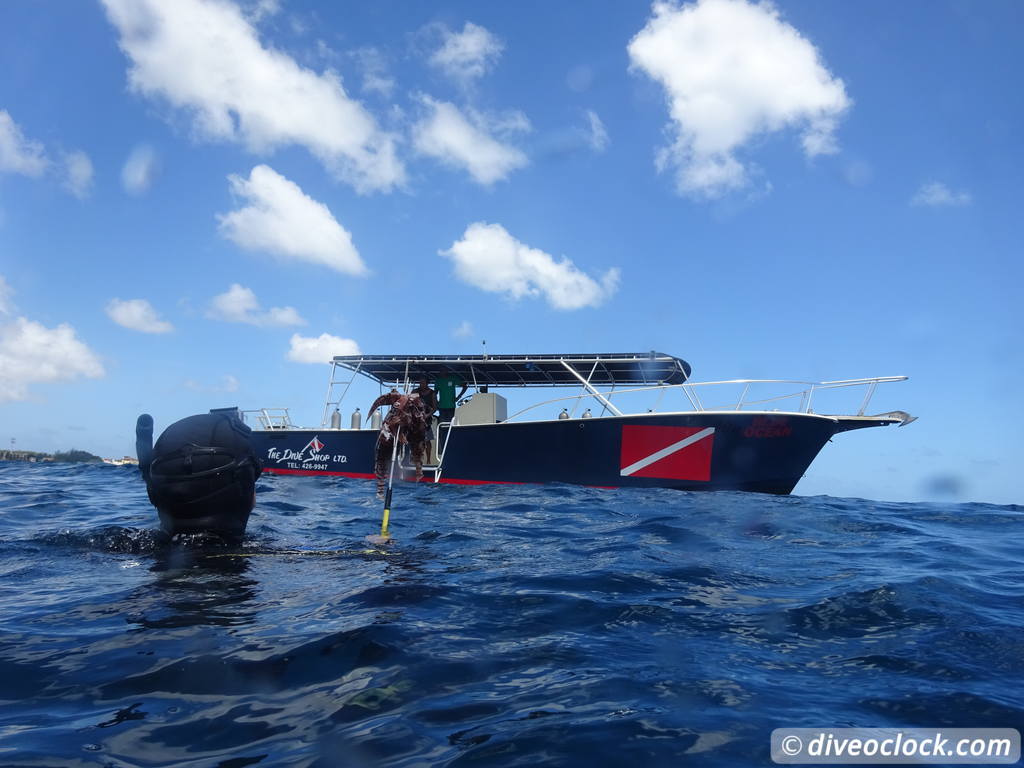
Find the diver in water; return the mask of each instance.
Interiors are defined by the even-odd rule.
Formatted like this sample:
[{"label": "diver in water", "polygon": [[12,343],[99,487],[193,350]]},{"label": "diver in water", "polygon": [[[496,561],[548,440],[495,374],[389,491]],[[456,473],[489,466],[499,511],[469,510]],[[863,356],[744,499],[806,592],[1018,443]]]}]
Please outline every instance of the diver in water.
[{"label": "diver in water", "polygon": [[430,415],[427,411],[427,407],[416,392],[403,395],[392,389],[392,391],[377,398],[367,412],[368,416],[379,407],[390,404],[391,408],[384,420],[375,448],[375,474],[377,482],[377,495],[383,499],[385,480],[388,475],[396,434],[400,445],[408,445],[415,468],[415,478],[417,482],[423,477],[422,466],[428,433]]},{"label": "diver in water", "polygon": [[147,413],[140,416],[137,423],[137,453],[150,500],[157,509],[162,529],[171,536],[178,534],[213,533],[228,541],[239,541],[244,535],[249,515],[255,503],[255,483],[263,470],[251,444],[251,430],[234,413],[216,412],[187,417],[169,426],[153,446],[152,441],[152,419]]}]

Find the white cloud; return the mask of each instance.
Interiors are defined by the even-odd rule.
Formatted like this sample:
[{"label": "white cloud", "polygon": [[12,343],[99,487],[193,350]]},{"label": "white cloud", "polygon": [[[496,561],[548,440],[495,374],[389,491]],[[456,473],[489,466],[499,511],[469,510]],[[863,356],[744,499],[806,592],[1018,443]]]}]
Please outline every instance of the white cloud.
[{"label": "white cloud", "polygon": [[116,323],[126,328],[146,333],[160,334],[173,331],[173,325],[161,319],[157,312],[147,300],[141,299],[122,300],[115,298],[108,303],[106,310],[107,315]]},{"label": "white cloud", "polygon": [[600,305],[618,289],[619,269],[610,269],[597,281],[580,270],[567,258],[558,261],[549,254],[520,242],[506,231],[501,225],[476,222],[467,228],[461,240],[454,243],[450,249],[438,253],[451,259],[454,264],[456,276],[462,281],[486,291],[505,294],[514,299],[543,295],[552,307],[562,310],[569,310]]},{"label": "white cloud", "polygon": [[606,128],[598,115],[593,110],[587,110],[586,114],[588,122],[589,130],[587,134],[589,146],[596,152],[603,152],[608,148],[610,141]]},{"label": "white cloud", "polygon": [[307,324],[294,307],[273,307],[266,311],[263,311],[253,291],[236,283],[231,285],[227,291],[214,297],[211,302],[207,317],[227,322],[242,323],[263,327],[283,327]]},{"label": "white cloud", "polygon": [[[0,109],[0,173],[7,172],[36,177],[43,175],[51,165],[43,145],[39,142],[27,139],[20,128],[6,111]],[[63,187],[77,198],[84,199],[89,194],[93,179],[93,167],[89,156],[81,150],[63,152]]]},{"label": "white cloud", "polygon": [[301,325],[307,325],[306,321],[301,316],[296,309],[290,306],[284,307],[273,307],[268,310],[265,316],[264,325],[283,327]]},{"label": "white cloud", "polygon": [[353,243],[350,233],[339,224],[325,205],[304,194],[298,185],[263,164],[252,168],[249,180],[235,175],[228,176],[233,194],[249,202],[246,206],[218,217],[221,234],[245,249],[268,252],[286,260],[302,261],[329,267],[337,271],[352,275],[365,275],[368,271]]},{"label": "white cloud", "polygon": [[484,75],[486,71],[496,63],[504,48],[502,41],[485,28],[467,21],[461,32],[453,32],[445,27],[441,27],[442,45],[429,59],[430,64],[440,69],[449,76],[463,83],[467,83]]},{"label": "white cloud", "polygon": [[10,322],[0,324],[0,402],[24,400],[29,398],[29,384],[72,380],[79,377],[98,378],[106,374],[96,354],[77,337],[75,330],[70,325],[61,324],[54,328],[48,328],[24,317],[19,317]]},{"label": "white cloud", "polygon": [[252,22],[257,23],[268,17],[275,15],[280,12],[280,0],[246,0],[242,7],[245,14]]},{"label": "white cloud", "polygon": [[64,157],[66,176],[63,186],[78,199],[84,199],[88,196],[92,186],[94,173],[93,165],[88,155],[82,151],[78,150],[66,153]]},{"label": "white cloud", "polygon": [[122,185],[126,192],[133,195],[141,195],[149,190],[159,173],[159,159],[155,151],[151,146],[143,144],[135,147],[129,155],[122,169]]},{"label": "white cloud", "polygon": [[362,90],[377,93],[384,97],[390,97],[395,87],[395,80],[389,76],[386,59],[380,51],[373,47],[363,47],[354,51],[352,55],[361,68],[363,73]]},{"label": "white cloud", "polygon": [[464,320],[452,331],[452,335],[457,338],[467,338],[473,334],[473,325],[468,321]]},{"label": "white cloud", "polygon": [[255,29],[236,4],[215,0],[103,0],[108,16],[120,33],[120,47],[130,60],[129,83],[134,92],[164,100],[190,114],[197,137],[239,141],[253,152],[267,152],[282,146],[304,146],[337,175],[362,191],[390,189],[405,182],[404,168],[396,156],[394,137],[380,130],[371,113],[347,94],[338,75],[330,71],[320,74],[303,67],[287,54],[262,44]]},{"label": "white cloud", "polygon": [[911,199],[911,205],[936,207],[951,206],[956,207],[969,205],[972,201],[971,195],[965,191],[955,192],[941,182],[934,181],[923,184]]},{"label": "white cloud", "polygon": [[27,139],[6,110],[0,110],[0,172],[16,173],[33,177],[41,176],[48,166],[48,162],[43,145],[38,142]]},{"label": "white cloud", "polygon": [[291,338],[287,359],[298,363],[328,363],[335,355],[354,355],[360,353],[359,345],[353,340],[337,337],[323,332],[319,337],[304,337],[295,333]]},{"label": "white cloud", "polygon": [[735,157],[738,150],[760,134],[796,127],[802,130],[802,148],[808,157],[836,152],[834,133],[839,120],[851,104],[842,81],[827,71],[815,46],[784,20],[770,2],[756,4],[742,0],[704,0],[682,6],[660,0],[653,5],[653,16],[627,46],[633,68],[641,70],[664,86],[669,104],[673,142],[657,154],[658,170],[674,169],[680,193],[711,198],[748,184],[748,169]]},{"label": "white cloud", "polygon": [[[28,399],[30,384],[74,379],[80,376],[98,378],[105,375],[104,368],[93,351],[77,338],[75,330],[69,325],[63,324],[51,329],[24,317],[19,317],[0,323],[0,402]],[[0,274],[0,317],[14,314],[15,308],[11,298],[13,292],[4,277]]]},{"label": "white cloud", "polygon": [[466,115],[451,103],[422,97],[422,102],[429,113],[413,127],[413,140],[415,149],[422,154],[436,159],[452,167],[467,170],[476,182],[486,186],[505,178],[515,170],[525,166],[528,161],[526,155],[517,148],[500,142],[491,135],[491,131],[507,134],[528,131],[531,125],[523,113],[515,112],[498,119],[490,119],[472,110]]}]

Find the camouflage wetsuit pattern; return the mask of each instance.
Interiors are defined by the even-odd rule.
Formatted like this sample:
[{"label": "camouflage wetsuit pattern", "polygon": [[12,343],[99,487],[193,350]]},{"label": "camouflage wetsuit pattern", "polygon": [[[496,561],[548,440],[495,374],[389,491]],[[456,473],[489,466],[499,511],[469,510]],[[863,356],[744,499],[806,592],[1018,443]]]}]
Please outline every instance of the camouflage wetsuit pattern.
[{"label": "camouflage wetsuit pattern", "polygon": [[375,449],[375,471],[378,493],[383,492],[390,467],[395,435],[399,435],[400,445],[408,445],[415,468],[417,482],[422,476],[422,463],[429,422],[429,415],[422,400],[415,392],[409,395],[402,395],[396,392],[391,392],[380,396],[369,409],[368,416],[378,407],[389,404],[392,408],[384,418]]}]

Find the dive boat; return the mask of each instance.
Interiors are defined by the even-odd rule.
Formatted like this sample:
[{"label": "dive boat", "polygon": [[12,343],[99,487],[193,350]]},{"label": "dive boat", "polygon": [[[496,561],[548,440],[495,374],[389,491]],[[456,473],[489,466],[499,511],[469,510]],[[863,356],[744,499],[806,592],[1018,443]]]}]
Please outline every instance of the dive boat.
[{"label": "dive boat", "polygon": [[[318,428],[296,428],[284,407],[241,412],[253,430],[253,445],[267,473],[374,478],[374,456],[380,421],[379,411],[367,424],[354,412],[347,428],[342,427],[341,405],[353,382],[365,376],[383,393],[393,388],[407,393],[420,378],[454,377],[463,380],[471,393],[459,403],[450,422],[434,423],[435,441],[423,469],[425,482],[467,484],[556,482],[605,487],[660,487],[684,490],[737,490],[789,494],[827,441],[838,432],[910,422],[915,418],[902,411],[864,415],[878,384],[906,380],[905,376],[818,382],[776,380],[690,381],[691,366],[680,358],[657,352],[634,353],[507,355],[350,355],[333,357],[322,422]],[[536,403],[510,414],[509,401],[501,391],[578,387],[578,392]],[[864,390],[858,411],[848,414],[815,413],[813,406],[837,390]],[[705,407],[711,393],[725,391],[727,405]],[[634,406],[638,396],[654,401],[639,409]],[[671,398],[682,408],[664,405]]]}]

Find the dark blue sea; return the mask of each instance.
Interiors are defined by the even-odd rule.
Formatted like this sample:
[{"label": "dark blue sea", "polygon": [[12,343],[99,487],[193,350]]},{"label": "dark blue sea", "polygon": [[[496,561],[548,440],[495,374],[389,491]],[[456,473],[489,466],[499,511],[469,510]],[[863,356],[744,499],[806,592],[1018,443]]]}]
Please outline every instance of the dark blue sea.
[{"label": "dark blue sea", "polygon": [[770,765],[769,734],[779,726],[1024,726],[1024,507],[977,504],[898,504],[839,498],[594,489],[565,486],[464,487],[402,484],[395,488],[391,548],[376,552],[363,538],[379,529],[381,507],[368,480],[263,476],[245,544],[230,550],[199,542],[167,545],[155,535],[156,519],[136,469],[0,463],[0,766],[27,766],[706,766]]}]

